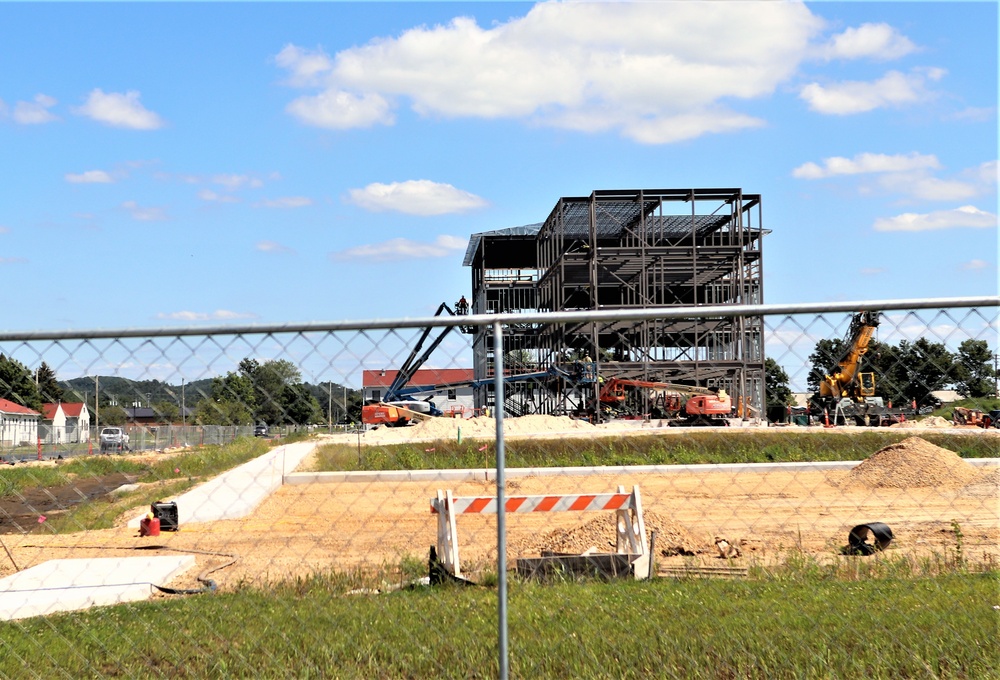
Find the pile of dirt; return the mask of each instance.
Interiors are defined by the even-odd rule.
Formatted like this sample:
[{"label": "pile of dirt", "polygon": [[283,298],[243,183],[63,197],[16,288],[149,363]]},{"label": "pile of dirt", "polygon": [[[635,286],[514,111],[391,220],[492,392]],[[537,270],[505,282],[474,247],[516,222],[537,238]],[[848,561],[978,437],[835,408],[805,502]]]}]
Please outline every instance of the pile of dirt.
[{"label": "pile of dirt", "polygon": [[905,429],[930,429],[949,428],[953,427],[953,423],[945,418],[938,416],[931,416],[918,420],[908,420],[891,425],[892,428]]},{"label": "pile of dirt", "polygon": [[953,452],[930,443],[918,437],[910,437],[901,442],[884,447],[855,467],[846,477],[847,485],[868,488],[891,488],[934,487],[955,488],[967,485],[977,477],[979,471]]},{"label": "pile of dirt", "polygon": [[[511,553],[518,556],[539,556],[543,550],[571,554],[580,554],[592,548],[599,553],[616,552],[616,514],[603,512],[600,516],[572,529],[557,529],[539,537],[512,542],[509,546]],[[705,551],[708,545],[691,535],[683,526],[657,513],[648,511],[643,513],[647,538],[655,531],[657,535],[655,549],[659,555],[691,555]]]},{"label": "pile of dirt", "polygon": [[[478,417],[469,419],[432,418],[407,427],[398,428],[380,427],[364,434],[364,441],[373,444],[386,444],[416,441],[452,440],[457,439],[460,428],[463,439],[493,439],[496,434],[496,419],[489,417]],[[590,423],[565,416],[535,415],[529,415],[516,418],[506,418],[504,422],[505,434],[512,436],[550,433],[550,434],[592,430],[594,426]]]}]

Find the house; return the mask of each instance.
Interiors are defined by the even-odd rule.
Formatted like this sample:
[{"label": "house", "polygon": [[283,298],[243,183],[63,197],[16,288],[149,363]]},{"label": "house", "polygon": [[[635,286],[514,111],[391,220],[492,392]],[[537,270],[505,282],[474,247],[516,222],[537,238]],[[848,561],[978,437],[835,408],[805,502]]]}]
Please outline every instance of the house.
[{"label": "house", "polygon": [[[474,415],[474,396],[471,384],[473,380],[473,368],[445,369],[431,369],[418,369],[405,387],[411,388],[427,388],[407,395],[418,400],[431,399],[436,407],[445,413],[458,412],[467,417]],[[362,377],[364,402],[382,400],[399,371],[387,370],[364,370]]]},{"label": "house", "polygon": [[41,414],[34,410],[5,399],[0,399],[0,446],[24,446],[36,444],[38,437],[38,427]]},{"label": "house", "polygon": [[90,414],[86,404],[81,402],[65,403],[58,402],[43,404],[43,413],[41,422],[39,426],[39,437],[47,444],[56,444],[84,442],[90,440]]}]

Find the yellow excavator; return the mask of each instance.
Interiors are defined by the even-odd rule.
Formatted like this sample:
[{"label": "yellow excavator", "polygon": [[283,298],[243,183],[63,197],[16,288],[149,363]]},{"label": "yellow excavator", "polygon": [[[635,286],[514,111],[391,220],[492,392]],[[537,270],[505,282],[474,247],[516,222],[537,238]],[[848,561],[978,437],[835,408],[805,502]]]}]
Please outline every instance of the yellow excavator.
[{"label": "yellow excavator", "polygon": [[858,403],[864,403],[866,397],[873,397],[875,393],[875,382],[873,372],[863,373],[859,371],[862,358],[867,352],[870,342],[879,323],[879,312],[867,311],[856,314],[852,319],[847,339],[848,353],[839,363],[838,368],[832,375],[825,375],[819,386],[819,395],[823,402],[840,402],[844,397]]},{"label": "yellow excavator", "polygon": [[812,414],[827,419],[832,424],[854,424],[862,426],[888,425],[905,420],[908,415],[916,415],[911,409],[886,407],[881,397],[875,396],[875,379],[874,372],[861,372],[862,359],[867,352],[873,336],[879,324],[880,312],[866,311],[854,315],[845,341],[847,352],[832,374],[825,375],[819,385],[819,391],[812,404]]}]

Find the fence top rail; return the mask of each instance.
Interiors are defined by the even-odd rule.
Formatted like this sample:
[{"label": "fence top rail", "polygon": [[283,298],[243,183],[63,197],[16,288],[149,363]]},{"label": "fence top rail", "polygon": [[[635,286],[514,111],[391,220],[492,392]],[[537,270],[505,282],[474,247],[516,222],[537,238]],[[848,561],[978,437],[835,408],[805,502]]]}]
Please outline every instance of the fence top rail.
[{"label": "fence top rail", "polygon": [[295,324],[266,324],[107,329],[87,329],[52,331],[0,331],[0,342],[46,340],[148,338],[154,337],[266,335],[292,333],[354,331],[457,326],[490,326],[496,324],[551,324],[618,320],[633,321],[706,317],[721,318],[872,311],[889,311],[956,308],[1000,307],[1000,296],[977,296],[973,297],[929,298],[922,299],[746,305],[667,306],[513,314],[486,314],[326,322],[314,322]]}]

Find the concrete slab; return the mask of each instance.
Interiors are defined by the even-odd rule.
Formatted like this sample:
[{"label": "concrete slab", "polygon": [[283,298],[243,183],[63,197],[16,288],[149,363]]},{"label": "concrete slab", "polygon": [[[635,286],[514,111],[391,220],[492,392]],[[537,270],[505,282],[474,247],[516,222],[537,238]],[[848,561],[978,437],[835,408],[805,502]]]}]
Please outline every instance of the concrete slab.
[{"label": "concrete slab", "polygon": [[120,558],[66,559],[51,560],[0,580],[0,620],[11,620],[84,609],[94,606],[111,605],[148,598],[153,592],[153,584],[162,585],[194,566],[197,561],[193,555],[151,556]]},{"label": "concrete slab", "polygon": [[[247,516],[265,499],[283,484],[285,479],[318,444],[314,442],[301,442],[278,447],[259,457],[220,475],[177,497],[160,499],[167,502],[174,501],[177,505],[179,526],[182,531],[185,524],[195,522],[208,522],[224,519],[235,519]],[[128,527],[137,529],[146,512],[129,521]]]}]

